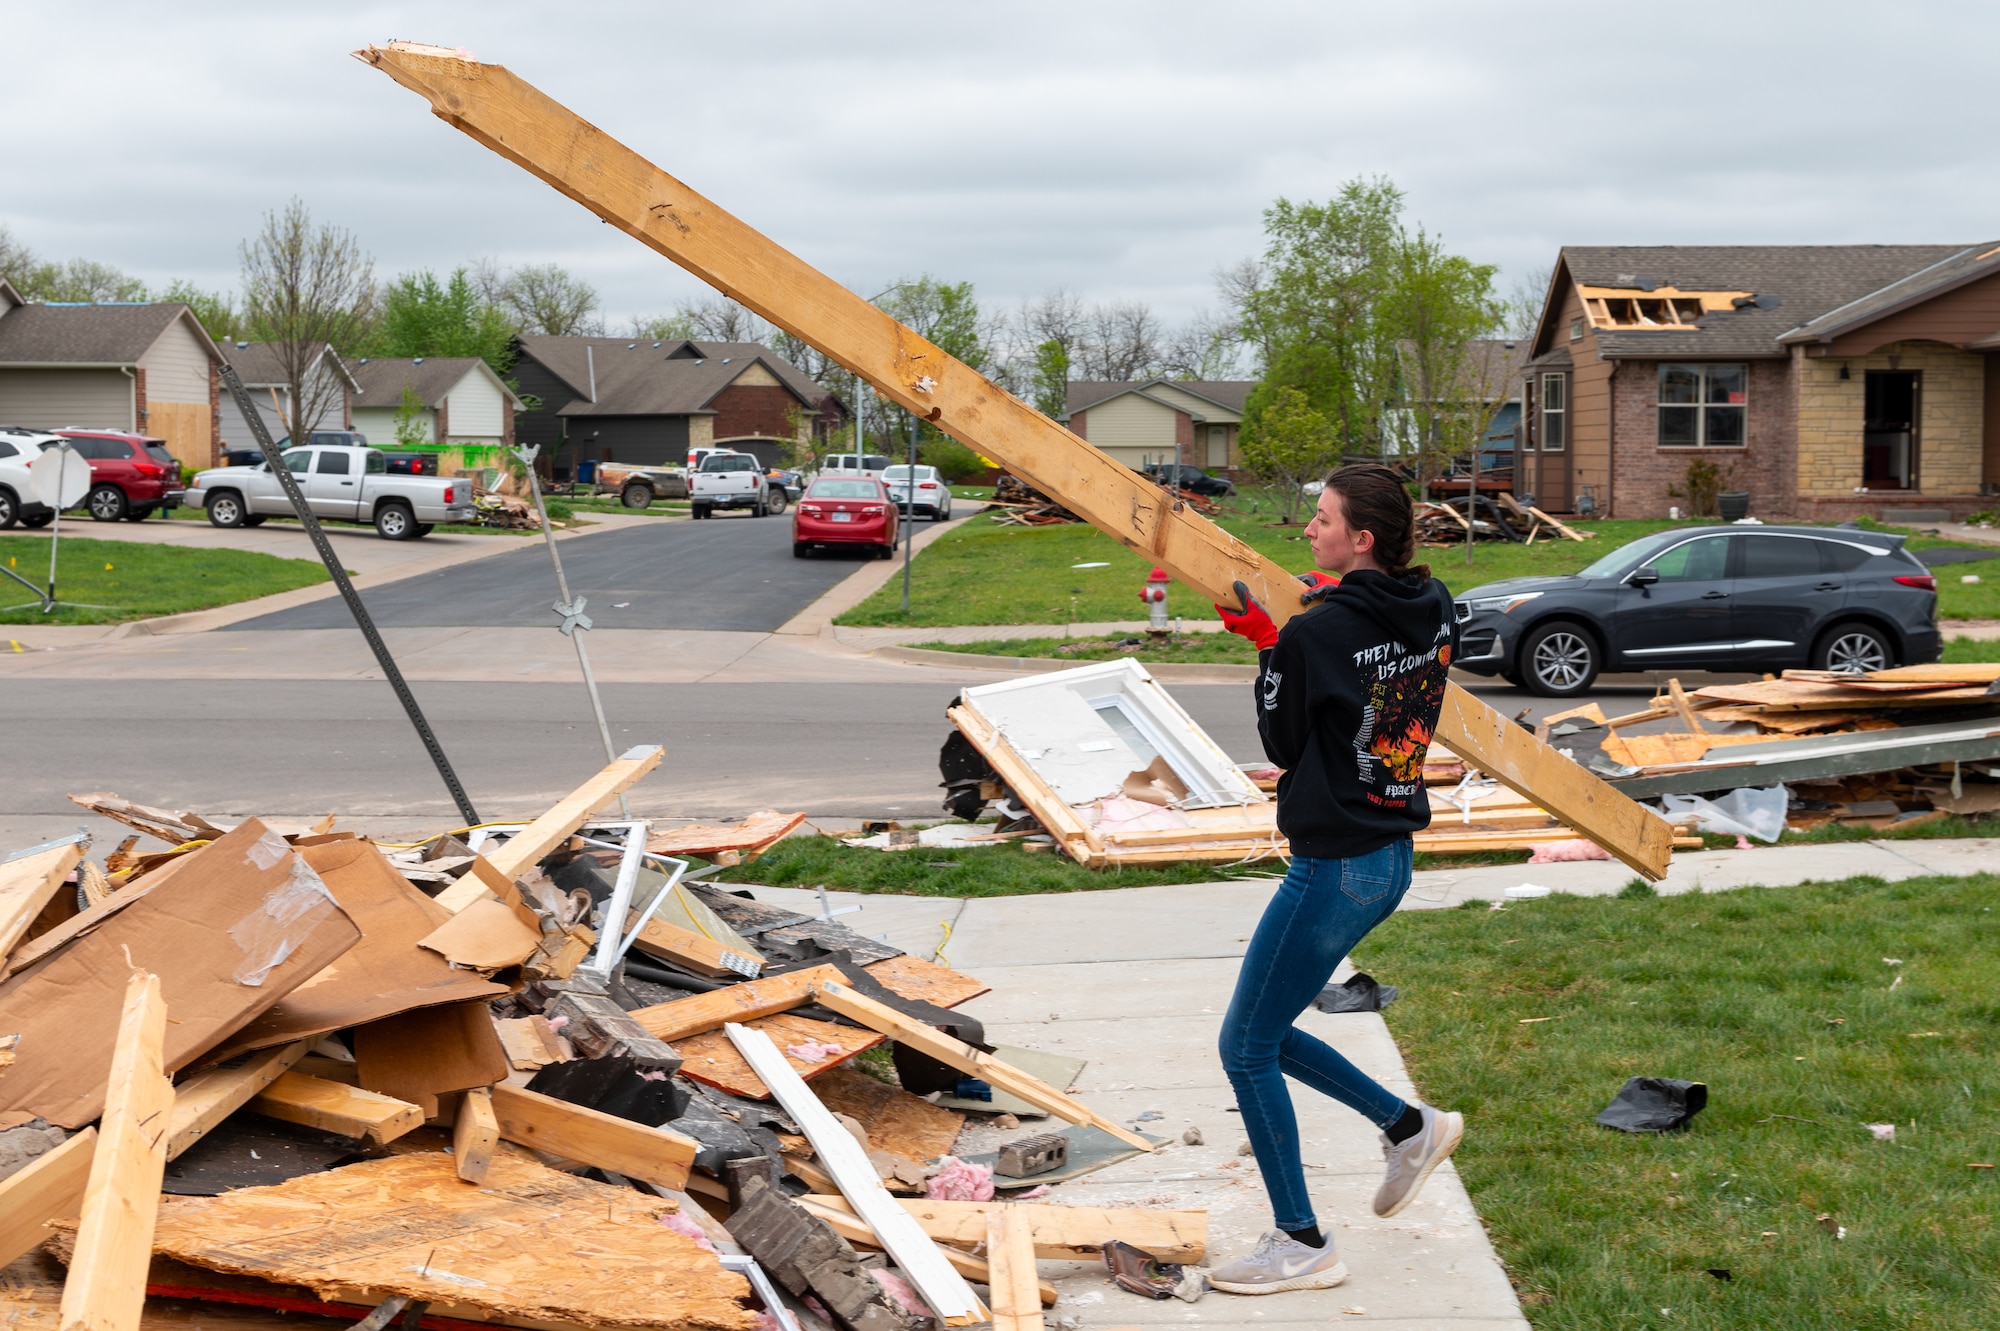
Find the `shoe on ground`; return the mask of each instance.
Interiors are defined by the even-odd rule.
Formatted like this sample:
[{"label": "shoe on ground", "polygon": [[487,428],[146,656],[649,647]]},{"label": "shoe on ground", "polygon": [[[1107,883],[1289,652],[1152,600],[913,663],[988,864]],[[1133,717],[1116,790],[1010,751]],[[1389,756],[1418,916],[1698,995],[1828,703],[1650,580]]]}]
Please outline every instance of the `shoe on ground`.
[{"label": "shoe on ground", "polygon": [[1385,1134],[1382,1138],[1386,1167],[1385,1178],[1373,1201],[1374,1214],[1384,1218],[1396,1215],[1410,1204],[1432,1172],[1452,1154],[1463,1135],[1463,1117],[1455,1112],[1441,1112],[1429,1106],[1418,1106],[1424,1123],[1418,1133],[1399,1144],[1391,1143]]},{"label": "shoe on ground", "polygon": [[1208,1284],[1215,1289],[1237,1294],[1256,1295],[1334,1287],[1346,1280],[1349,1271],[1340,1260],[1334,1238],[1329,1235],[1323,1248],[1312,1248],[1279,1231],[1267,1232],[1249,1254],[1208,1273]]}]

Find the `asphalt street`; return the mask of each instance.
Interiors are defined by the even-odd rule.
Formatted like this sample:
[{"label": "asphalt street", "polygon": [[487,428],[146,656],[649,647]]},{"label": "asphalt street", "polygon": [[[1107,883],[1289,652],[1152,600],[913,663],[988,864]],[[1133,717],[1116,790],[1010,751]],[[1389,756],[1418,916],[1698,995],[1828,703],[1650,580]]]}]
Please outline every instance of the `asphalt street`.
[{"label": "asphalt street", "polygon": [[[791,552],[789,515],[761,519],[725,512],[708,521],[661,521],[617,531],[583,534],[560,543],[563,566],[572,591],[587,598],[586,614],[601,628],[773,631],[855,570],[866,556],[842,551],[799,560]],[[557,622],[550,608],[558,598],[544,542],[525,540],[507,553],[374,587],[361,594],[374,619],[382,627],[544,627]],[[331,598],[237,623],[228,631],[345,628],[353,624],[341,600]]]}]

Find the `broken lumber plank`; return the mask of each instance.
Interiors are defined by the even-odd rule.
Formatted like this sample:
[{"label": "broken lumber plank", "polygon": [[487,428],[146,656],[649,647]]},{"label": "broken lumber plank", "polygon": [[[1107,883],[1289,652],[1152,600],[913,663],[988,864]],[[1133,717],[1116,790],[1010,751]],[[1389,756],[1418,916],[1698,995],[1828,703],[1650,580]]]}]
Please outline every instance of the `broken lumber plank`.
[{"label": "broken lumber plank", "polygon": [[1581,532],[1562,523],[1537,507],[1529,506],[1528,512],[1567,539],[1575,541],[1585,541],[1592,538],[1594,534]]},{"label": "broken lumber plank", "polygon": [[1669,700],[1671,706],[1678,715],[1690,734],[1697,735],[1707,735],[1706,729],[1690,704],[1689,699],[1677,677],[1671,677],[1668,682]]},{"label": "broken lumber plank", "polygon": [[[987,1241],[986,1223],[990,1213],[1007,1209],[1028,1217],[1036,1257],[1051,1260],[1095,1260],[1106,1242],[1117,1240],[1139,1247],[1163,1262],[1200,1263],[1206,1254],[1208,1214],[1205,1210],[1170,1210],[1129,1207],[1093,1207],[998,1201],[978,1202],[905,1197],[897,1199],[936,1241],[973,1248]],[[842,1197],[810,1194],[798,1200],[837,1210],[848,1206]]]},{"label": "broken lumber plank", "polygon": [[[760,973],[763,963],[760,956],[735,950],[692,930],[656,918],[647,921],[632,945],[642,952],[669,960],[708,978],[754,978]],[[625,928],[630,929],[631,913],[627,913]]]},{"label": "broken lumber plank", "polygon": [[158,975],[135,969],[128,982],[96,1146],[82,1203],[61,1309],[63,1331],[137,1331],[143,1310],[174,1092],[163,1066],[167,1013]]},{"label": "broken lumber plank", "polygon": [[1009,1205],[988,1212],[986,1245],[990,1272],[989,1284],[994,1331],[1043,1331],[1044,1324],[1038,1292],[1035,1252],[1028,1219]]},{"label": "broken lumber plank", "polygon": [[459,1178],[477,1184],[485,1178],[500,1138],[500,1131],[489,1088],[468,1089],[462,1096],[454,1124],[453,1151],[455,1167]]},{"label": "broken lumber plank", "polygon": [[1070,1096],[976,1048],[859,993],[839,978],[821,980],[813,988],[817,1002],[969,1075],[981,1079],[1068,1122],[1094,1126],[1143,1151],[1152,1152],[1154,1143],[1101,1116]]},{"label": "broken lumber plank", "polygon": [[246,1056],[239,1065],[210,1068],[185,1079],[177,1086],[168,1134],[167,1160],[176,1159],[218,1124],[292,1069],[305,1055],[313,1041],[303,1039],[292,1044]]},{"label": "broken lumber plank", "polygon": [[1073,858],[1089,867],[1099,861],[1104,847],[1094,830],[1085,823],[1077,811],[1060,799],[1046,781],[1014,750],[1011,744],[990,722],[970,707],[957,705],[947,709],[947,716],[1022,802]]},{"label": "broken lumber plank", "polygon": [[97,1137],[96,1129],[88,1126],[0,1182],[0,1267],[7,1265],[50,1238],[46,1225],[53,1220],[77,1218],[89,1179]]},{"label": "broken lumber plank", "polygon": [[193,840],[217,838],[225,830],[194,813],[159,809],[131,802],[111,792],[95,792],[83,794],[70,794],[66,798],[81,807],[174,846]]},{"label": "broken lumber plank", "polygon": [[287,1071],[249,1101],[252,1109],[269,1117],[342,1135],[385,1143],[407,1134],[424,1123],[424,1112],[419,1106],[365,1089]]},{"label": "broken lumber plank", "polygon": [[918,1291],[948,1326],[961,1326],[987,1320],[980,1301],[915,1220],[899,1207],[881,1184],[876,1168],[861,1145],[798,1077],[765,1033],[732,1022],[723,1028],[738,1050],[809,1139],[822,1165],[832,1174],[841,1191]]},{"label": "broken lumber plank", "polygon": [[0,961],[4,961],[64,883],[67,876],[82,858],[84,847],[78,841],[45,849],[0,863]]},{"label": "broken lumber plank", "polygon": [[[791,1199],[823,1222],[851,1244],[872,1249],[881,1249],[881,1241],[861,1218],[854,1214],[849,1203],[840,1195],[814,1193]],[[970,1281],[990,1285],[991,1273],[988,1261],[959,1246],[941,1242],[939,1250],[954,1269]],[[1036,1284],[1040,1303],[1053,1307],[1059,1296],[1053,1284],[1038,1278]],[[984,1220],[982,1215],[980,1243],[985,1243]]]},{"label": "broken lumber plank", "polygon": [[953,968],[906,954],[867,964],[864,968],[887,988],[902,997],[926,1001],[941,1007],[954,1007],[991,990],[989,985]]},{"label": "broken lumber plank", "polygon": [[660,763],[664,753],[662,746],[635,746],[486,856],[494,868],[509,881],[530,869],[577,830],[598,809],[627,790]]},{"label": "broken lumber plank", "polygon": [[654,1037],[670,1044],[732,1021],[745,1021],[782,1012],[807,1002],[817,981],[842,979],[838,968],[826,964],[734,985],[707,993],[635,1010],[628,1014]]},{"label": "broken lumber plank", "polygon": [[[1289,572],[1170,494],[1012,395],[507,70],[440,49],[393,44],[354,53],[431,103],[435,114],[753,311],[854,371],[884,396],[1005,468],[1104,532],[1150,558],[1213,602],[1235,603],[1234,584],[1240,580],[1279,625],[1301,611],[1300,589]],[[1465,760],[1531,798],[1649,878],[1663,878],[1671,852],[1666,825],[1576,764],[1561,758],[1456,684],[1449,684],[1437,735]],[[1073,839],[1052,826],[1064,846]]]},{"label": "broken lumber plank", "polygon": [[491,1087],[491,1102],[502,1138],[666,1188],[684,1188],[698,1147],[694,1141],[665,1129],[652,1127],[503,1083]]}]

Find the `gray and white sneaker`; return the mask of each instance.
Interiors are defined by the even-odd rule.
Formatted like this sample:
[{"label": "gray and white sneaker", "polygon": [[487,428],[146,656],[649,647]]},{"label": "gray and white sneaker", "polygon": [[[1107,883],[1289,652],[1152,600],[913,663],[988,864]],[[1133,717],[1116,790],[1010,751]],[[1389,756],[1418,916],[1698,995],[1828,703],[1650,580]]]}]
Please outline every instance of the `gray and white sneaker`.
[{"label": "gray and white sneaker", "polygon": [[1418,1133],[1399,1144],[1391,1143],[1385,1134],[1382,1139],[1386,1164],[1386,1178],[1374,1198],[1373,1209],[1376,1215],[1386,1218],[1396,1215],[1411,1203],[1429,1175],[1452,1154],[1463,1136],[1463,1118],[1457,1112],[1441,1112],[1429,1106],[1419,1105],[1423,1125]]},{"label": "gray and white sneaker", "polygon": [[1339,1257],[1335,1240],[1328,1234],[1324,1248],[1312,1248],[1275,1229],[1263,1235],[1251,1253],[1209,1273],[1208,1284],[1215,1289],[1237,1294],[1258,1295],[1300,1290],[1331,1288],[1344,1282],[1349,1272]]}]

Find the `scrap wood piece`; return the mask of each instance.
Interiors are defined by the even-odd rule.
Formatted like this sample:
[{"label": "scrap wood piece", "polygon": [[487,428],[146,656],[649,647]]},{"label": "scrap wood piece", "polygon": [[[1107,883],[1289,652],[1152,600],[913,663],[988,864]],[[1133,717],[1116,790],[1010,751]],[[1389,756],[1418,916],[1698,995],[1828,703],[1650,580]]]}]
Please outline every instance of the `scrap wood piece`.
[{"label": "scrap wood piece", "polygon": [[715,1030],[730,1021],[746,1021],[783,1012],[808,1002],[815,982],[841,978],[837,967],[820,965],[729,986],[710,992],[634,1010],[629,1015],[657,1039],[673,1044],[705,1031]]},{"label": "scrap wood piece", "polygon": [[[883,1246],[872,1229],[852,1209],[846,1199],[837,1193],[814,1192],[792,1200],[814,1218],[823,1222],[843,1239],[856,1247],[878,1250]],[[973,1283],[990,1284],[992,1278],[989,1263],[985,1258],[954,1244],[941,1242],[938,1250],[957,1272]],[[1058,1292],[1050,1282],[1037,1279],[1037,1291],[1041,1304],[1052,1306],[1058,1301]],[[984,1244],[983,1219],[980,1243]]]},{"label": "scrap wood piece", "polygon": [[212,1067],[184,1079],[176,1088],[168,1135],[167,1160],[176,1159],[227,1117],[262,1092],[298,1064],[307,1051],[311,1042],[302,1040],[287,1046],[246,1056],[234,1064]]},{"label": "scrap wood piece", "polygon": [[159,976],[135,968],[128,978],[99,1130],[79,1217],[61,1310],[63,1326],[81,1331],[137,1331],[145,1297],[145,1282],[167,1154],[167,1140],[174,1093],[163,1063],[168,1016]]},{"label": "scrap wood piece", "polygon": [[[1205,1258],[1208,1221],[1207,1210],[1127,1207],[1094,1207],[1002,1201],[982,1202],[903,1198],[898,1201],[939,1242],[972,1248],[987,1242],[986,1217],[1001,1210],[1020,1214],[1028,1219],[1035,1256],[1052,1260],[1094,1260],[1108,1241],[1117,1240],[1138,1247],[1162,1262],[1199,1263]],[[843,1197],[811,1195],[801,1199],[825,1208],[852,1210]]]},{"label": "scrap wood piece", "polygon": [[656,1038],[620,1006],[594,981],[537,981],[528,996],[540,1004],[546,1017],[562,1021],[562,1037],[587,1059],[625,1058],[644,1071],[670,1074],[679,1070],[683,1059],[674,1048]]},{"label": "scrap wood piece", "polygon": [[[632,945],[641,952],[668,960],[709,978],[754,977],[760,973],[764,962],[760,954],[734,949],[704,935],[657,918],[647,920]],[[625,930],[630,928],[634,911],[626,915]]]},{"label": "scrap wood piece", "polygon": [[1596,533],[1580,531],[1562,523],[1537,507],[1529,506],[1527,511],[1537,519],[1555,530],[1566,539],[1577,541],[1584,541],[1595,538]]},{"label": "scrap wood piece", "polygon": [[353,1034],[353,1048],[360,1087],[418,1105],[427,1119],[439,1116],[438,1096],[493,1084],[507,1076],[510,1066],[485,1001],[476,999],[412,1010],[355,1027]]},{"label": "scrap wood piece", "polygon": [[215,1056],[222,1059],[246,1050],[273,1046],[383,1019],[427,1006],[494,998],[509,990],[472,970],[455,968],[448,959],[420,945],[450,918],[438,904],[409,883],[371,842],[343,841],[305,847],[297,852],[362,932],[362,941],[333,965],[322,969],[219,1048]]},{"label": "scrap wood piece", "polygon": [[1010,1206],[987,1212],[987,1250],[994,1331],[1042,1331],[1044,1324],[1037,1288],[1036,1256],[1028,1219]]},{"label": "scrap wood piece", "polygon": [[1042,825],[1074,859],[1089,866],[1102,854],[1102,842],[1073,807],[1062,801],[1026,760],[1022,758],[1002,734],[975,710],[962,704],[948,708],[946,715]]},{"label": "scrap wood piece", "polygon": [[865,1125],[871,1147],[923,1164],[951,1153],[966,1116],[938,1106],[902,1088],[886,1084],[852,1064],[842,1064],[813,1079],[812,1088],[827,1109],[850,1117]]},{"label": "scrap wood piece", "polygon": [[249,1102],[252,1109],[269,1117],[346,1136],[386,1143],[421,1126],[426,1115],[419,1106],[359,1087],[288,1071],[282,1074]]},{"label": "scrap wood piece", "polygon": [[673,1131],[648,1126],[501,1082],[491,1088],[493,1106],[502,1138],[666,1188],[678,1189],[684,1187],[699,1144]]},{"label": "scrap wood piece", "polygon": [[569,1175],[508,1153],[495,1153],[482,1186],[466,1188],[444,1152],[424,1151],[365,1162],[212,1198],[169,1198],[163,1202],[154,1246],[159,1253],[196,1266],[302,1286],[333,1298],[366,1289],[373,1300],[397,1294],[442,1305],[471,1306],[492,1313],[581,1324],[681,1328],[691,1331],[753,1331],[757,1318],[739,1305],[749,1286],[688,1238],[658,1222],[671,1203]]},{"label": "scrap wood piece", "polygon": [[882,1186],[875,1167],[860,1144],[807,1087],[764,1032],[732,1022],[723,1028],[744,1058],[809,1138],[822,1165],[832,1174],[839,1187],[924,1299],[948,1326],[962,1326],[986,1320],[985,1310],[964,1280],[910,1215],[901,1209]]},{"label": "scrap wood piece", "polygon": [[1872,709],[1912,708],[1982,701],[1986,696],[1985,686],[1941,686],[1921,692],[1903,693],[1872,693],[1827,682],[1796,680],[1769,680],[1740,684],[1703,686],[1690,697],[1787,711],[1849,710],[1863,704]]},{"label": "scrap wood piece", "polygon": [[158,887],[117,895],[76,920],[96,916],[94,926],[73,931],[69,943],[0,984],[0,1031],[22,1033],[20,1052],[0,1083],[0,1128],[41,1116],[62,1127],[79,1127],[102,1112],[127,962],[159,975],[165,1001],[173,1010],[163,1054],[169,1072],[191,1065],[355,946],[362,934],[308,863],[254,818],[226,836],[183,860]]},{"label": "scrap wood piece", "polygon": [[788,835],[805,821],[806,813],[787,814],[768,809],[753,813],[738,823],[730,825],[693,824],[649,834],[647,848],[651,853],[673,857],[692,855],[709,856],[728,851],[757,853]]},{"label": "scrap wood piece", "polygon": [[164,810],[128,801],[110,791],[67,795],[72,803],[173,846],[197,839],[218,839],[230,830],[191,812]]},{"label": "scrap wood piece", "polygon": [[83,844],[71,842],[0,862],[0,960],[4,960],[26,934],[83,856]]},{"label": "scrap wood piece", "polygon": [[665,751],[659,745],[633,747],[487,856],[493,866],[509,881],[527,871],[574,833],[593,813],[635,784],[659,764]]},{"label": "scrap wood piece", "polygon": [[536,1071],[549,1064],[567,1061],[572,1055],[562,1047],[556,1032],[551,1028],[546,1017],[537,1014],[526,1017],[496,1020],[495,1029],[512,1068],[518,1071]]},{"label": "scrap wood piece", "polygon": [[1029,1102],[1070,1123],[1092,1125],[1141,1150],[1152,1152],[1154,1143],[1102,1117],[1072,1097],[982,1051],[861,994],[841,980],[822,980],[814,986],[814,995],[823,1006],[890,1036],[896,1041]]},{"label": "scrap wood piece", "polygon": [[490,1091],[484,1087],[464,1091],[454,1120],[453,1151],[454,1166],[460,1179],[474,1183],[482,1182],[487,1174],[500,1139],[500,1129],[492,1104]]},{"label": "scrap wood piece", "polygon": [[[793,1071],[803,1079],[813,1078],[884,1042],[884,1034],[815,1020],[787,1013],[752,1019],[745,1024],[768,1035]],[[770,1090],[721,1030],[711,1030],[674,1042],[682,1061],[680,1069],[682,1076],[748,1099],[768,1099]],[[800,1047],[824,1050],[820,1057],[804,1060],[790,1051]]]},{"label": "scrap wood piece", "polygon": [[1677,677],[1671,677],[1668,682],[1670,704],[1678,715],[1689,732],[1696,735],[1707,734],[1705,728],[1695,712]]},{"label": "scrap wood piece", "polygon": [[73,1219],[79,1214],[91,1171],[97,1137],[96,1128],[85,1128],[0,1182],[0,1267],[35,1249],[49,1237],[48,1222]]},{"label": "scrap wood piece", "polygon": [[1628,766],[1645,767],[1698,760],[1713,749],[1782,740],[1788,737],[1780,734],[1724,735],[1703,732],[1635,735],[1628,736],[1608,735],[1599,746],[1608,759]]},{"label": "scrap wood piece", "polygon": [[990,985],[953,968],[905,954],[865,964],[864,969],[891,991],[902,997],[931,1003],[940,1007],[951,1008],[990,991]]}]

